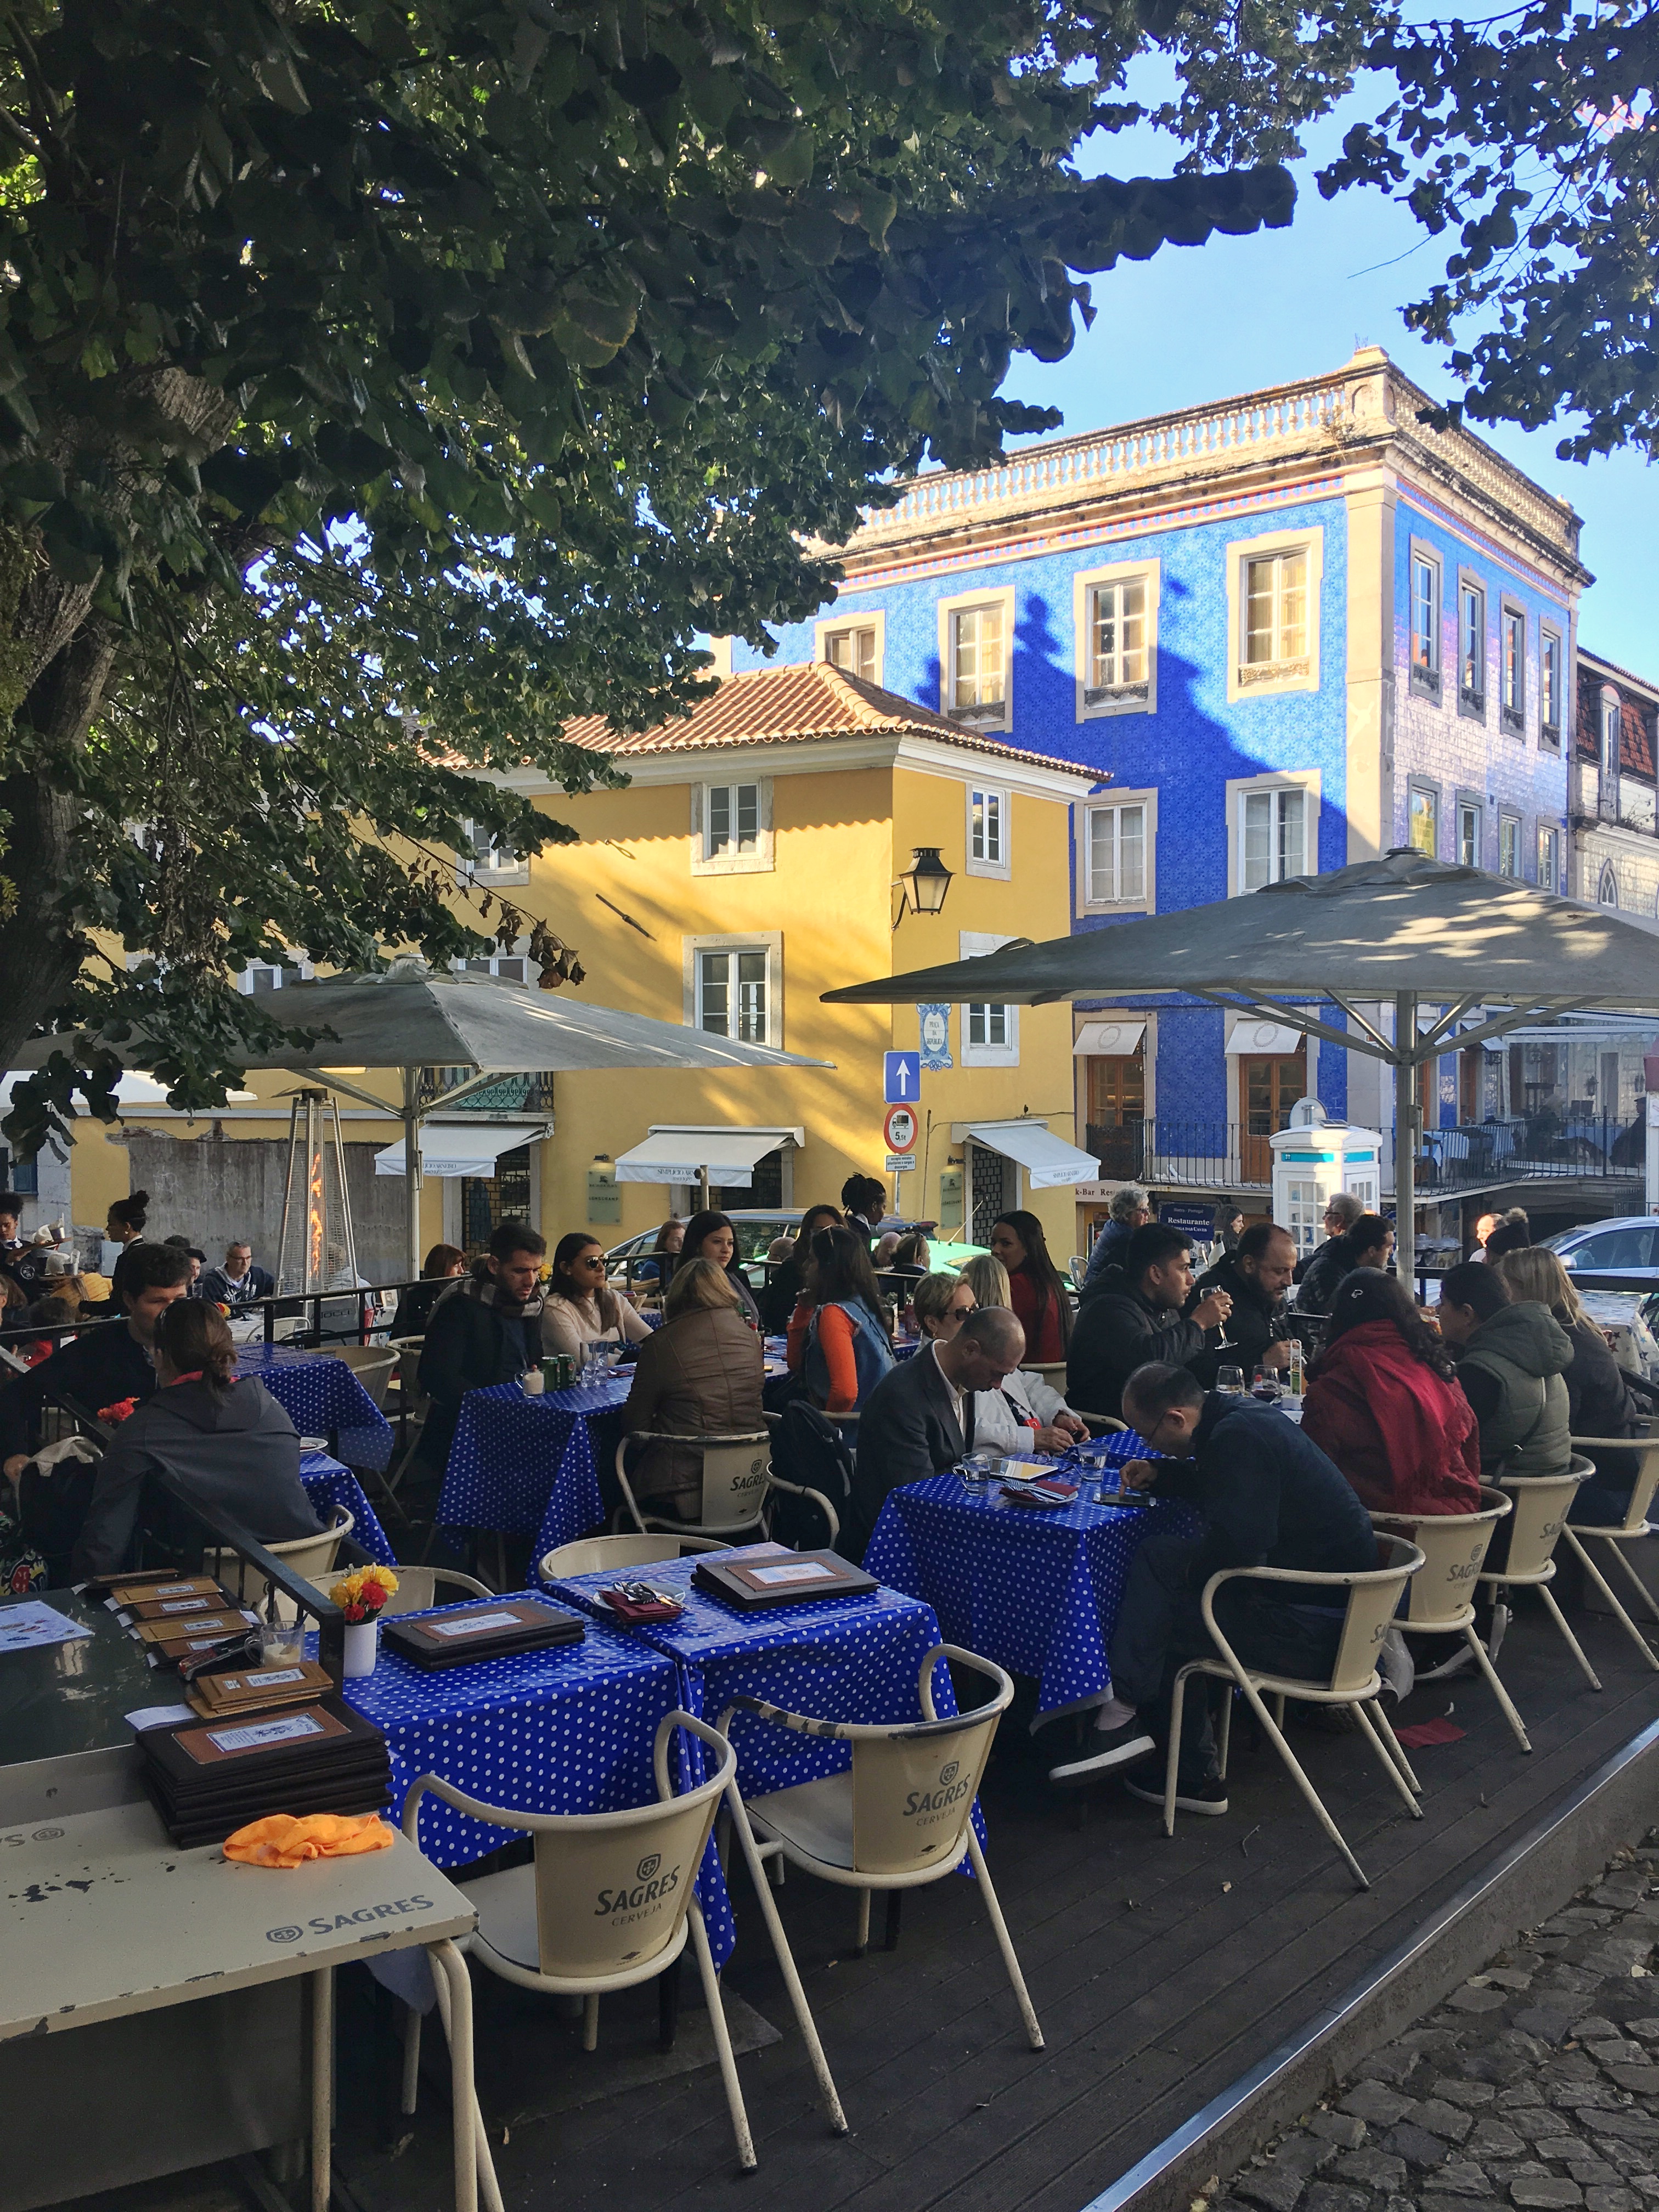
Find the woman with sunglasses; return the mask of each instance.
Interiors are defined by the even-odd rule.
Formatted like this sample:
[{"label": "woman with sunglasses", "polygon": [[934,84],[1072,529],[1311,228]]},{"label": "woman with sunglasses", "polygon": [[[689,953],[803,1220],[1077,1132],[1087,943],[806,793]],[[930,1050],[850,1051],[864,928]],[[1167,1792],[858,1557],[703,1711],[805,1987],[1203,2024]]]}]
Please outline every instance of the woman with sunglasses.
[{"label": "woman with sunglasses", "polygon": [[[1042,1377],[1016,1370],[1006,1376],[1000,1389],[975,1393],[973,1432],[975,1449],[1010,1452],[1023,1449],[1059,1453],[1087,1434],[1085,1425]],[[915,1285],[913,1304],[918,1330],[924,1340],[953,1338],[979,1303],[971,1284],[963,1276],[935,1272],[924,1276]]]},{"label": "woman with sunglasses", "polygon": [[650,1332],[646,1322],[629,1303],[617,1297],[607,1286],[605,1255],[600,1242],[587,1232],[571,1232],[562,1238],[555,1250],[541,1320],[541,1339],[544,1355],[568,1353],[580,1363],[592,1343],[641,1342]]}]

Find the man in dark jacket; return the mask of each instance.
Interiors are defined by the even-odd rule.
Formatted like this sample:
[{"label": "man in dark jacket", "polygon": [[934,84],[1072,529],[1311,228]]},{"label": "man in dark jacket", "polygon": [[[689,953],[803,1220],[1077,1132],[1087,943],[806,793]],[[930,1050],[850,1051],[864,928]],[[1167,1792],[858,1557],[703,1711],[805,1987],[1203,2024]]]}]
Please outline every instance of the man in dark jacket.
[{"label": "man in dark jacket", "polygon": [[[1130,1717],[1061,1780],[1082,1779],[1134,1757],[1151,1732],[1158,1755],[1124,1777],[1133,1795],[1161,1807],[1172,1690],[1181,1664],[1215,1652],[1201,1613],[1200,1596],[1211,1577],[1228,1568],[1262,1566],[1321,1573],[1369,1572],[1377,1565],[1376,1542],[1369,1516],[1340,1469],[1280,1412],[1250,1400],[1206,1393],[1187,1370],[1161,1363],[1139,1369],[1123,1390],[1125,1415],[1164,1458],[1130,1463],[1123,1477],[1128,1487],[1196,1505],[1206,1525],[1200,1539],[1151,1534],[1139,1548],[1127,1582],[1109,1653],[1113,1689]],[[1226,1583],[1213,1601],[1217,1624],[1244,1664],[1314,1681],[1329,1674],[1340,1641],[1346,1595],[1339,1586]],[[1208,1701],[1202,1681],[1192,1680],[1185,1698],[1176,1803],[1185,1810],[1212,1814],[1227,1811],[1225,1787],[1216,1776]]]},{"label": "man in dark jacket", "polygon": [[884,1376],[866,1401],[860,1423],[850,1521],[837,1540],[844,1556],[860,1561],[889,1492],[954,1468],[973,1447],[973,1398],[975,1392],[997,1389],[1025,1355],[1024,1331],[1009,1309],[991,1307],[969,1314],[953,1339],[934,1339]]},{"label": "man in dark jacket", "polygon": [[415,1457],[428,1471],[442,1474],[466,1392],[517,1379],[541,1360],[540,1318],[544,1301],[538,1283],[546,1241],[525,1221],[507,1221],[492,1232],[486,1258],[441,1298],[428,1320],[418,1370],[419,1387],[431,1401]]},{"label": "man in dark jacket", "polygon": [[1258,1222],[1244,1231],[1237,1247],[1197,1279],[1186,1306],[1189,1314],[1210,1294],[1221,1291],[1232,1300],[1225,1334],[1248,1382],[1258,1367],[1282,1370],[1289,1365],[1292,1346],[1284,1295],[1295,1267],[1295,1245],[1290,1233],[1271,1222]]},{"label": "man in dark jacket", "polygon": [[228,1246],[222,1266],[206,1269],[199,1278],[195,1294],[210,1302],[221,1304],[234,1311],[274,1295],[274,1284],[270,1273],[254,1264],[251,1247],[244,1241]]},{"label": "man in dark jacket", "polygon": [[1211,1291],[1183,1315],[1194,1287],[1188,1237],[1169,1226],[1149,1222],[1134,1231],[1123,1269],[1109,1271],[1082,1301],[1068,1350],[1066,1400],[1073,1408],[1120,1418],[1122,1384],[1135,1369],[1154,1359],[1188,1368],[1206,1384],[1212,1383],[1218,1366],[1232,1354],[1215,1347],[1211,1335],[1231,1314],[1231,1301],[1224,1292]]},{"label": "man in dark jacket", "polygon": [[155,1373],[149,1357],[157,1323],[167,1306],[186,1294],[191,1267],[188,1254],[165,1245],[143,1243],[129,1246],[122,1290],[125,1316],[82,1332],[30,1372],[0,1391],[0,1467],[14,1481],[38,1439],[41,1406],[63,1392],[94,1416],[105,1407],[131,1398],[147,1401],[155,1389]]},{"label": "man in dark jacket", "polygon": [[1382,1216],[1362,1213],[1345,1233],[1332,1239],[1316,1254],[1298,1286],[1297,1309],[1301,1313],[1327,1316],[1331,1310],[1337,1290],[1350,1273],[1363,1267],[1386,1271],[1391,1263],[1395,1249],[1395,1226]]}]

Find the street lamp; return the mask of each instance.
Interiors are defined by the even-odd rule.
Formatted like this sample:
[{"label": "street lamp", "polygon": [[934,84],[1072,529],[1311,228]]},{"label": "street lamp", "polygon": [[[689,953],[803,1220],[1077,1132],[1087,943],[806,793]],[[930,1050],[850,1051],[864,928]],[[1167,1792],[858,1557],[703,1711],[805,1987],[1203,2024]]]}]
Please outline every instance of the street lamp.
[{"label": "street lamp", "polygon": [[910,909],[918,915],[937,915],[941,910],[953,873],[944,865],[938,848],[913,848],[913,866],[896,879],[902,892],[901,905],[894,927],[903,918],[907,900]]}]

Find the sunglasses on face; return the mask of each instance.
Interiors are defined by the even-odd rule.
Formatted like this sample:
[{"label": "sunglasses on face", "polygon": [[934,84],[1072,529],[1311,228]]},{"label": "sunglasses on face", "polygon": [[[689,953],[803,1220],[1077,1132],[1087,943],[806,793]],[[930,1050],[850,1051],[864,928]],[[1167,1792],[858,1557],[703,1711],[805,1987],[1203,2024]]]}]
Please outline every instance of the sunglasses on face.
[{"label": "sunglasses on face", "polygon": [[584,1255],[580,1258],[576,1264],[581,1267],[592,1269],[603,1269],[605,1264],[602,1255]]},{"label": "sunglasses on face", "polygon": [[952,1317],[964,1318],[978,1310],[976,1302],[971,1302],[965,1305],[953,1305],[947,1310]]}]

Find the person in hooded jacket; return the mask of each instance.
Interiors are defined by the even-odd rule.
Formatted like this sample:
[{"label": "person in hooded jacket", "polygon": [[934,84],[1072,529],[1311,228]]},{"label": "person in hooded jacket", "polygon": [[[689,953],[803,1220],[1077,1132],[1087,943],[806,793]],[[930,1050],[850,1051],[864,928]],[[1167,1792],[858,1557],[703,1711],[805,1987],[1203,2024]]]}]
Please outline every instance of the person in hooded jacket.
[{"label": "person in hooded jacket", "polygon": [[1448,1352],[1397,1278],[1370,1269],[1352,1273],[1336,1291],[1325,1345],[1311,1372],[1304,1402],[1302,1430],[1340,1468],[1364,1505],[1373,1512],[1432,1515],[1480,1511],[1480,1460],[1478,1426]]},{"label": "person in hooded jacket", "polygon": [[146,1490],[157,1474],[167,1474],[204,1505],[263,1542],[279,1542],[315,1534],[322,1525],[299,1480],[300,1443],[291,1419],[257,1379],[236,1377],[234,1342],[222,1316],[206,1302],[179,1299],[167,1308],[155,1328],[155,1393],[122,1425],[100,1465],[88,1514],[71,1557],[71,1573],[77,1580],[116,1572],[125,1565],[141,1510],[157,1510],[165,1521],[171,1501],[164,1495],[146,1500]]},{"label": "person in hooded jacket", "polygon": [[1571,1458],[1568,1389],[1565,1378],[1574,1356],[1571,1340],[1546,1306],[1533,1300],[1512,1301],[1510,1287],[1498,1267],[1466,1261],[1443,1277],[1437,1314],[1442,1336],[1453,1351],[1460,1383],[1479,1424],[1480,1464],[1486,1480],[1550,1475],[1566,1473]]},{"label": "person in hooded jacket", "polygon": [[[1534,1300],[1547,1306],[1570,1338],[1574,1352],[1565,1377],[1571,1433],[1577,1437],[1635,1437],[1642,1432],[1642,1418],[1618,1362],[1601,1332],[1586,1311],[1571,1278],[1554,1253],[1539,1246],[1510,1247],[1492,1261],[1515,1300]],[[1574,1522],[1602,1526],[1623,1522],[1642,1457],[1639,1453],[1597,1449],[1592,1455],[1596,1472],[1575,1493],[1568,1516]]]}]

